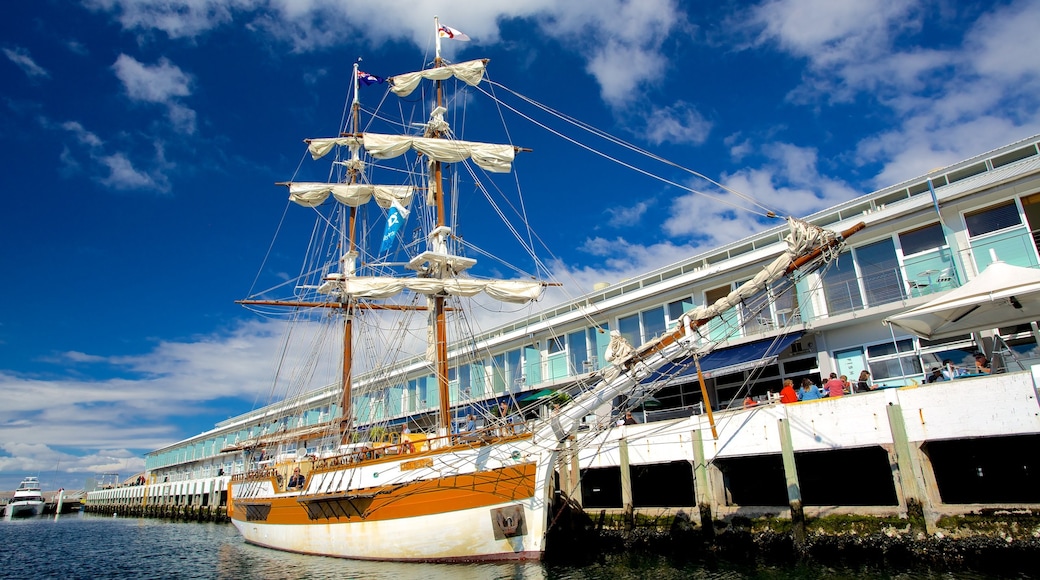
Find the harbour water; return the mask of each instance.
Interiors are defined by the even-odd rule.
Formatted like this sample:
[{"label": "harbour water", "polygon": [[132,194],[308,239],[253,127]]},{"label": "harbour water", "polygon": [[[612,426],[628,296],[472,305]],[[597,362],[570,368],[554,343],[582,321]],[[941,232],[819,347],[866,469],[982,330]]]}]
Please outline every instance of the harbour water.
[{"label": "harbour water", "polygon": [[74,514],[0,522],[0,578],[22,579],[59,578],[209,578],[241,580],[251,578],[299,579],[312,578],[347,578],[363,580],[388,580],[429,579],[433,580],[536,579],[586,580],[629,579],[708,579],[779,578],[784,579],[877,578],[914,580],[1007,578],[1007,575],[951,571],[820,568],[806,565],[780,566],[734,562],[679,562],[656,555],[610,554],[582,563],[411,564],[355,561],[284,553],[245,544],[231,525],[169,522],[155,519],[119,518]]}]

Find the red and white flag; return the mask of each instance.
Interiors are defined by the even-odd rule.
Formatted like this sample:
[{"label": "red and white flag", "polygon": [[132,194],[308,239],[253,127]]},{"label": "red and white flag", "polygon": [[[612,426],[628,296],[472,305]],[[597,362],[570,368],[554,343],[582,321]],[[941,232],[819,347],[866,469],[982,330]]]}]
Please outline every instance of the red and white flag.
[{"label": "red and white flag", "polygon": [[438,31],[440,37],[461,41],[471,41],[470,37],[464,33],[456,29],[443,25],[441,25]]}]

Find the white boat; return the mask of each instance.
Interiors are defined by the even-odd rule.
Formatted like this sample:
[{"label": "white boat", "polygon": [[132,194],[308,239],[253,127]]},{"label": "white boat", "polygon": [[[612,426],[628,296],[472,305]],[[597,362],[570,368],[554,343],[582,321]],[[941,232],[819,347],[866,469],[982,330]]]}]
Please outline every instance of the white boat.
[{"label": "white boat", "polygon": [[[359,559],[411,561],[468,561],[542,558],[547,546],[547,533],[566,503],[554,487],[558,454],[584,418],[621,396],[635,406],[720,343],[701,328],[739,308],[759,308],[794,286],[799,277],[829,262],[855,228],[836,234],[791,218],[787,251],[729,296],[685,313],[676,328],[646,344],[633,347],[613,331],[606,365],[587,373],[559,409],[528,421],[513,421],[471,404],[486,397],[463,392],[456,375],[473,360],[474,352],[448,349],[475,333],[464,313],[474,296],[521,305],[538,299],[551,280],[477,278],[476,259],[468,257],[449,200],[464,195],[445,188],[465,177],[478,189],[495,173],[510,173],[518,147],[460,140],[449,123],[444,93],[451,78],[474,87],[483,81],[487,60],[447,64],[441,59],[439,39],[433,68],[388,78],[392,94],[407,98],[421,82],[432,82],[433,107],[419,134],[392,135],[358,130],[369,122],[361,118],[358,79],[371,79],[354,65],[351,116],[333,137],[305,140],[315,161],[335,152],[329,182],[288,181],[289,200],[314,211],[316,223],[300,278],[240,302],[268,313],[285,306],[304,327],[316,318],[334,329],[328,333],[305,333],[314,355],[301,357],[288,341],[276,382],[290,385],[280,396],[289,401],[304,394],[321,361],[333,363],[343,397],[331,420],[303,427],[274,414],[260,426],[261,435],[238,441],[224,450],[241,450],[243,469],[230,477],[228,514],[247,542],[287,551]],[[410,433],[383,419],[387,402],[372,395],[387,384],[352,384],[358,362],[366,356],[369,371],[408,361],[431,378],[426,392],[432,420]],[[419,214],[416,241],[402,245],[403,258],[390,260],[387,246],[366,248],[372,228],[362,222],[366,211],[388,224],[405,220],[410,213]],[[405,184],[375,185],[375,177],[389,160],[411,161],[396,173]],[[406,350],[407,340],[392,336],[387,328],[429,340],[425,349]],[[459,432],[456,418],[481,415],[466,432]],[[305,361],[298,371],[288,367],[292,352]],[[388,225],[382,240],[396,241],[400,234]],[[410,325],[404,317],[419,314],[421,325]],[[292,290],[290,297],[273,297],[274,292]]]},{"label": "white boat", "polygon": [[10,517],[29,517],[41,515],[43,513],[45,502],[39,483],[38,478],[33,476],[27,476],[20,484],[7,505],[7,512]]}]

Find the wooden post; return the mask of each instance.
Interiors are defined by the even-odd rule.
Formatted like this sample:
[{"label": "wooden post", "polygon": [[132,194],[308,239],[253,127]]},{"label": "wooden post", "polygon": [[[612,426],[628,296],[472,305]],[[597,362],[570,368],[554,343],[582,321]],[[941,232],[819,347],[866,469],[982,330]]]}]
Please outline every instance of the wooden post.
[{"label": "wooden post", "polygon": [[703,445],[703,439],[700,429],[695,429],[692,433],[692,443],[694,458],[695,498],[697,502],[702,532],[706,539],[713,539],[715,535],[713,519],[712,501],[713,497]]},{"label": "wooden post", "polygon": [[630,532],[634,526],[634,511],[630,468],[627,443],[626,439],[623,437],[618,440],[619,449],[622,503],[624,511],[625,531]]},{"label": "wooden post", "polygon": [[909,442],[901,406],[891,402],[887,408],[889,423],[892,434],[897,466],[897,478],[896,485],[900,487],[905,501],[906,514],[911,525],[914,529],[933,535],[936,530],[936,518],[928,493],[918,449]]},{"label": "wooden post", "polygon": [[570,461],[571,491],[570,496],[573,501],[580,505],[583,505],[583,501],[581,487],[581,479],[579,458],[577,441],[575,437],[571,436],[568,440],[568,444],[570,448]]},{"label": "wooden post", "polygon": [[792,537],[795,547],[800,550],[804,548],[805,542],[805,525],[803,508],[791,434],[789,420],[781,418],[778,422],[783,462],[792,521]]}]

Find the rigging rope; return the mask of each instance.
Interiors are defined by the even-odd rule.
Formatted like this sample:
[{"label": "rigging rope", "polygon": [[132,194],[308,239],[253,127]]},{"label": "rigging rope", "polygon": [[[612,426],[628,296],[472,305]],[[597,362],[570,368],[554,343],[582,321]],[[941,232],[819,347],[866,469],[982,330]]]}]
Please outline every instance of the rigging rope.
[{"label": "rigging rope", "polygon": [[717,186],[762,210],[757,211],[688,186],[682,185],[609,155],[564,134],[535,119],[504,102],[479,86],[475,88],[502,106],[528,121],[565,140],[581,148],[639,173],[688,192],[703,196],[736,209],[764,217],[775,218],[778,214],[760,203],[750,196],[716,182],[700,173],[677,164],[633,145],[627,142],[554,110],[518,93],[499,83],[488,80],[489,85],[497,86],[530,104],[558,118],[595,135],[632,151],[693,175]]}]

